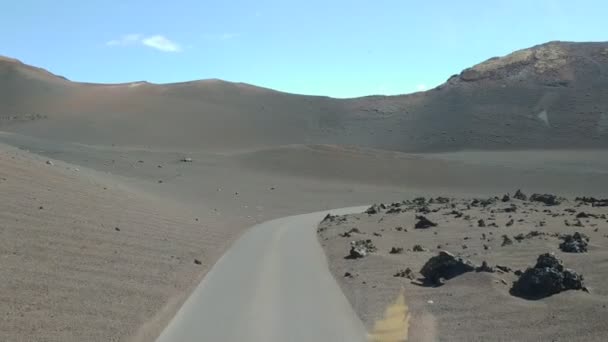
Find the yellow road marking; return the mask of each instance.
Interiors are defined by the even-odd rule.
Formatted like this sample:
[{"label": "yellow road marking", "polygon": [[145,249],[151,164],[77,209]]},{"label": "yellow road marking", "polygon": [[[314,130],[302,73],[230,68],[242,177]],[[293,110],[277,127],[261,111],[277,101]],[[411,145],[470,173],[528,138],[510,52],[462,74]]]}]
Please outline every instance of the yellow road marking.
[{"label": "yellow road marking", "polygon": [[371,342],[398,342],[407,341],[410,316],[406,302],[405,304],[404,290],[402,289],[395,302],[389,306],[386,310],[383,318],[375,322],[372,333],[368,334],[368,340]]}]

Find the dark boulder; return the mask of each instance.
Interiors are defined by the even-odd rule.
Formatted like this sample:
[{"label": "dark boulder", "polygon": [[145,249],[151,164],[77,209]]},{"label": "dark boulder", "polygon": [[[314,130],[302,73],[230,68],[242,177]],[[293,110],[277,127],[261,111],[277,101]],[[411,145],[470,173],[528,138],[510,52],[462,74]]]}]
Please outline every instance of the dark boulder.
[{"label": "dark boulder", "polygon": [[416,216],[416,219],[419,221],[415,224],[415,228],[418,229],[424,229],[437,226],[437,224],[431,221],[424,216],[420,215],[421,216]]},{"label": "dark boulder", "polygon": [[520,297],[527,299],[540,299],[568,290],[584,290],[583,277],[572,270],[564,268],[561,261],[553,254],[546,253],[539,256],[536,265],[532,268],[528,268],[513,285],[511,289],[511,294]]},{"label": "dark boulder", "polygon": [[543,203],[546,205],[550,206],[559,205],[561,202],[558,198],[557,196],[550,194],[534,194],[530,196],[530,201]]},{"label": "dark boulder", "polygon": [[564,252],[571,253],[582,253],[587,252],[588,243],[589,239],[586,235],[576,232],[572,235],[568,234],[561,237],[563,241],[558,247]]},{"label": "dark boulder", "polygon": [[470,261],[456,257],[452,254],[446,251],[440,251],[438,255],[429,259],[421,269],[420,272],[431,285],[442,285],[444,281],[455,277],[467,272],[475,271],[475,266]]}]

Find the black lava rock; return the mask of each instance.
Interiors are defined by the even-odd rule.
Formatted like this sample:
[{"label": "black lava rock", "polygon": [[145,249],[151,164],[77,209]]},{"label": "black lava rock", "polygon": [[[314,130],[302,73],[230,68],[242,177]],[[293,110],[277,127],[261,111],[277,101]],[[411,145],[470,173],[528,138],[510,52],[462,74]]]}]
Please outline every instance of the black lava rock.
[{"label": "black lava rock", "polygon": [[513,198],[524,201],[527,201],[527,195],[525,195],[522,191],[518,189],[514,195]]},{"label": "black lava rock", "polygon": [[564,268],[561,261],[551,253],[547,253],[539,256],[536,265],[532,268],[528,268],[513,285],[511,289],[511,294],[526,299],[540,299],[568,290],[584,290],[583,277],[572,270]]},{"label": "black lava rock", "polygon": [[558,246],[563,252],[572,253],[582,253],[587,252],[587,248],[589,239],[586,235],[576,232],[571,235],[569,234],[562,236],[563,242]]},{"label": "black lava rock", "polygon": [[391,254],[399,254],[403,253],[403,248],[401,247],[392,247],[390,251],[388,252]]},{"label": "black lava rock", "polygon": [[421,269],[420,272],[431,285],[442,285],[444,281],[452,278],[467,272],[475,271],[475,266],[470,261],[460,258],[455,257],[454,255],[446,251],[440,251],[438,255],[429,259]]},{"label": "black lava rock", "polygon": [[546,205],[551,206],[558,205],[562,202],[557,198],[557,196],[550,194],[534,194],[530,196],[530,201],[543,203]]},{"label": "black lava rock", "polygon": [[424,216],[420,215],[415,217],[419,220],[418,221],[415,225],[415,228],[418,229],[424,229],[437,226],[437,224],[431,221]]}]

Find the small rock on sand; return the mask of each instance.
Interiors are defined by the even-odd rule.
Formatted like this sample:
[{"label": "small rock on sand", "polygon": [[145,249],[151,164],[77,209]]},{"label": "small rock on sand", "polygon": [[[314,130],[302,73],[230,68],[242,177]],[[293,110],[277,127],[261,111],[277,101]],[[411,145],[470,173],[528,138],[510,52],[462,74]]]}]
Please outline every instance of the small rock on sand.
[{"label": "small rock on sand", "polygon": [[411,280],[414,280],[415,278],[414,272],[409,268],[404,269],[406,270],[402,270],[398,272],[393,275],[395,277],[402,277],[407,278]]},{"label": "small rock on sand", "polygon": [[403,248],[401,247],[392,247],[390,251],[388,252],[391,254],[399,254],[403,253]]}]

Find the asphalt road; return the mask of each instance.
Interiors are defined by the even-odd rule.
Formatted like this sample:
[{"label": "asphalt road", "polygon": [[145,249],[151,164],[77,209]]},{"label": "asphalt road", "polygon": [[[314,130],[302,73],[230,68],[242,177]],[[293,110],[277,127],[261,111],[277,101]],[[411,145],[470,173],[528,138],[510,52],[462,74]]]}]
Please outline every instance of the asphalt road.
[{"label": "asphalt road", "polygon": [[303,341],[308,342],[329,341],[333,342],[346,341],[350,342],[367,341],[365,328],[351,307],[329,270],[325,256],[316,236],[316,226],[327,213],[342,214],[364,211],[366,207],[355,207],[287,217],[266,222],[255,226],[242,236],[216,264],[193,292],[157,340],[161,342],[189,341],[238,342],[246,341],[273,342]]}]

